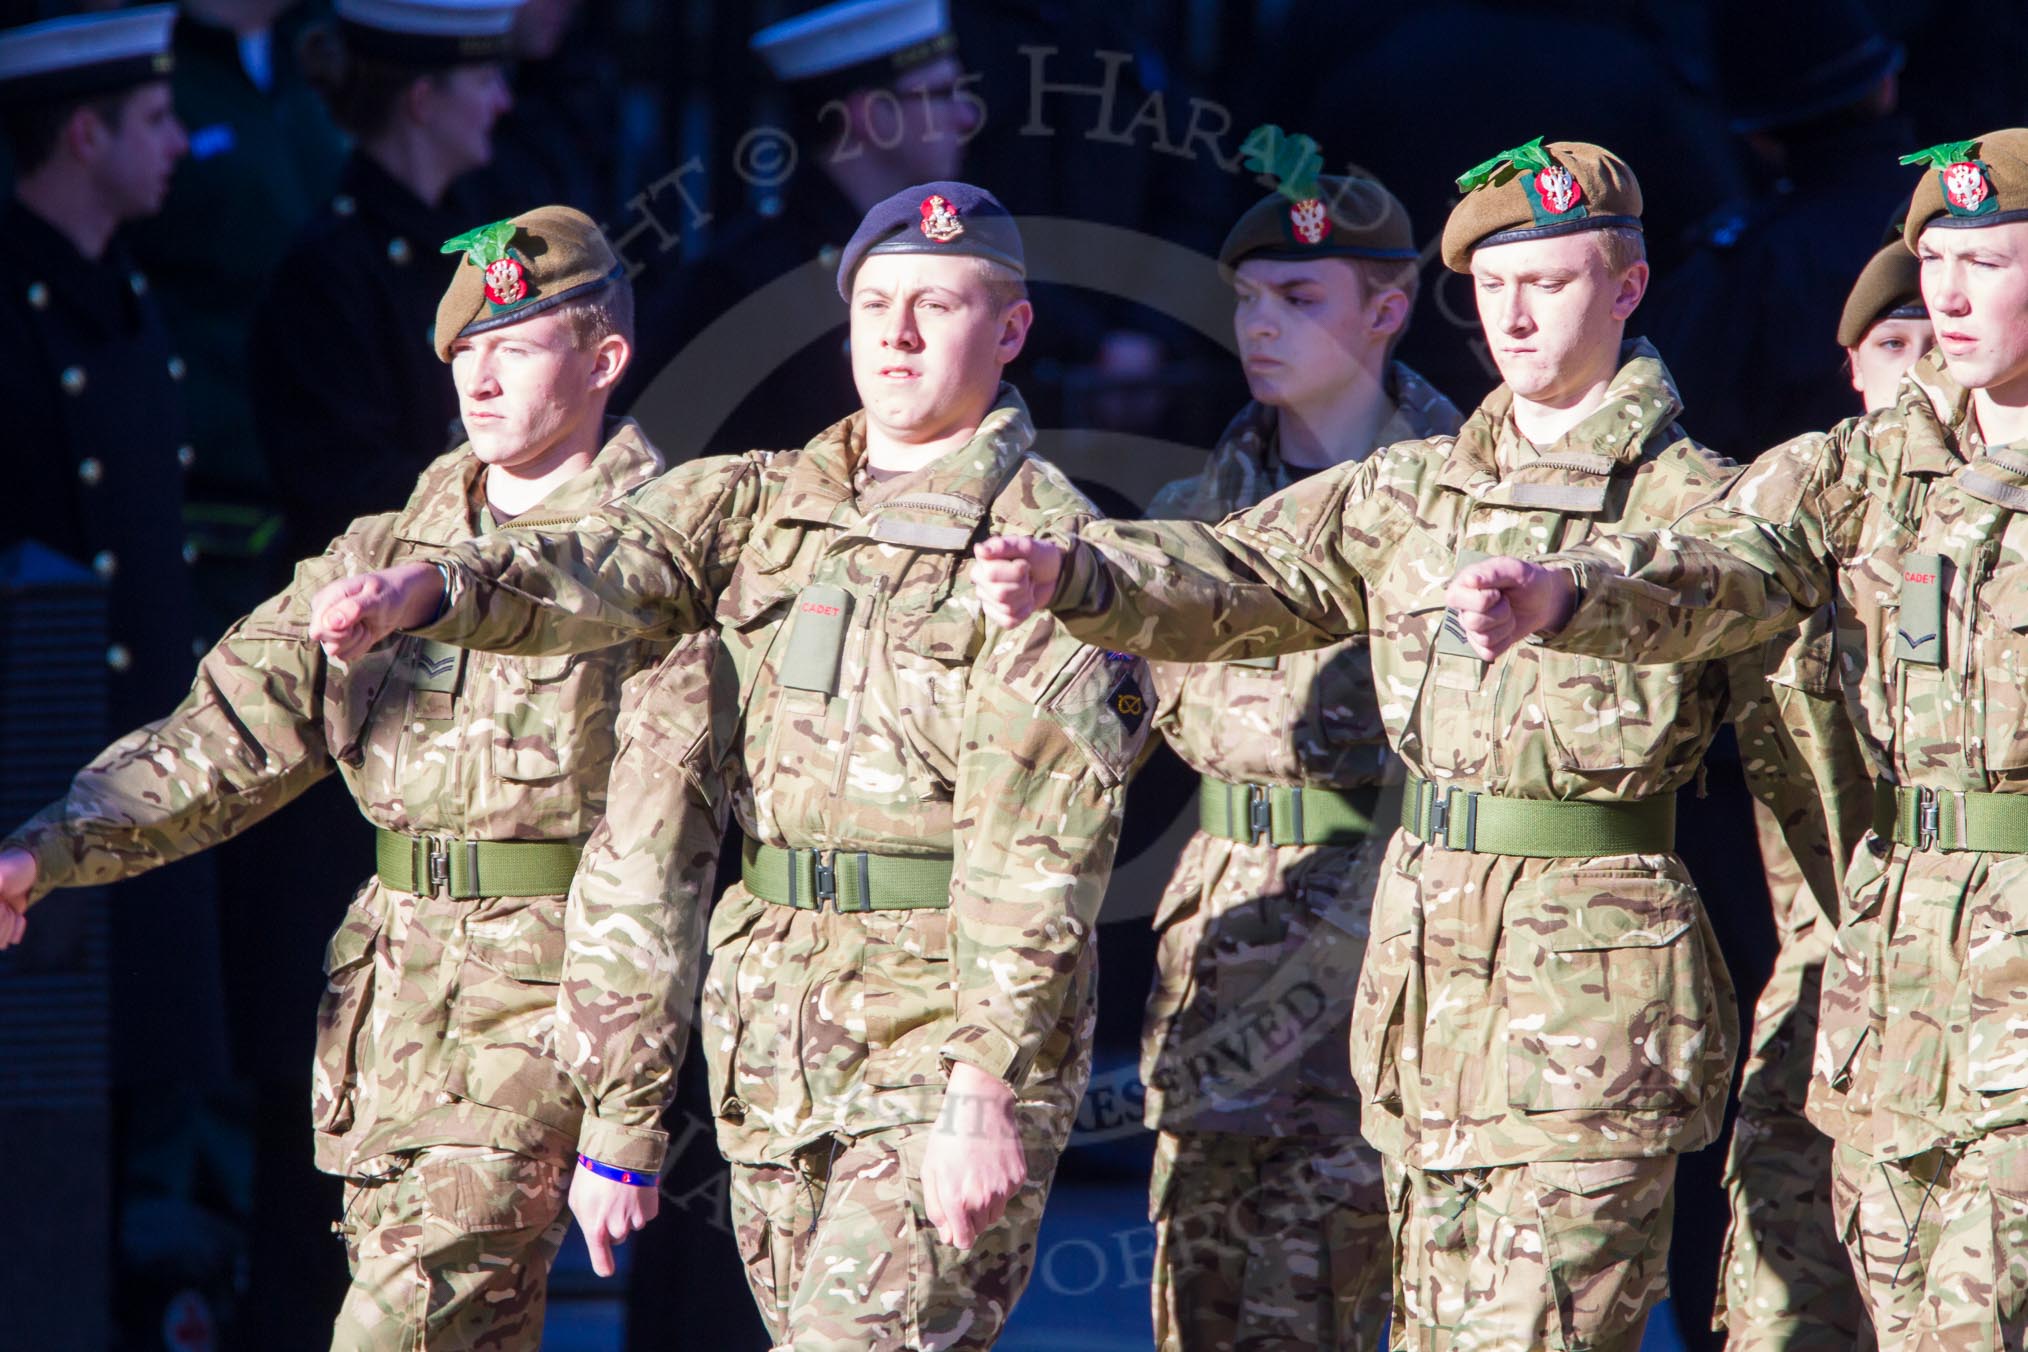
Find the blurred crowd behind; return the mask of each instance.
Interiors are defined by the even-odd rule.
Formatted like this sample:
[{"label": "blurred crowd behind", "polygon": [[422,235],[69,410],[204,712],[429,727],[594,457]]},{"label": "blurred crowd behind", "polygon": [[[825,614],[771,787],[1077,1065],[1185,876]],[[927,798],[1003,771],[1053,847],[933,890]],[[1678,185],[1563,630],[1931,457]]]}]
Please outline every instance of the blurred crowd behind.
[{"label": "blurred crowd behind", "polygon": [[[1843,299],[1913,178],[1898,154],[2028,120],[2028,11],[2013,0],[1821,0],[1430,0],[1383,6],[1328,0],[953,0],[954,55],[883,98],[848,102],[773,77],[748,40],[809,0],[527,0],[514,19],[511,60],[429,70],[334,45],[326,0],[183,0],[175,33],[173,171],[161,203],[139,203],[118,237],[158,304],[177,358],[160,395],[93,388],[140,437],[174,426],[181,490],[127,498],[129,516],[70,528],[25,511],[3,514],[0,545],[39,535],[140,593],[157,626],[170,613],[200,650],[358,513],[399,505],[424,463],[457,442],[455,396],[425,339],[454,233],[547,202],[592,213],[636,272],[641,342],[622,400],[671,457],[800,443],[856,406],[840,345],[844,314],[828,281],[836,250],[867,205],[911,182],[958,176],[988,186],[1025,220],[1039,320],[1013,376],[1035,413],[1044,444],[1109,513],[1134,514],[1157,485],[1189,473],[1247,392],[1230,351],[1230,298],[1208,256],[1264,184],[1239,164],[1247,130],[1267,122],[1316,138],[1332,170],[1375,174],[1405,202],[1428,249],[1418,314],[1399,355],[1465,408],[1492,386],[1467,288],[1432,258],[1457,173],[1495,149],[1541,135],[1607,144],[1640,172],[1656,286],[1631,328],[1654,339],[1678,380],[1693,434],[1736,459],[1859,410],[1833,336]],[[342,1252],[327,1236],[337,1185],[311,1171],[302,1111],[320,951],[370,850],[365,826],[335,780],[209,862],[166,869],[145,909],[122,889],[113,938],[122,1318],[132,1345],[149,1347],[171,1294],[202,1291],[227,1346],[314,1346],[343,1279]],[[674,1208],[638,1242],[636,1325],[702,1329],[738,1282],[729,1243],[693,1241],[713,1224],[711,1134],[678,1127],[672,1192],[694,1179],[701,1205]],[[1707,802],[1706,889],[1749,1011],[1774,946],[1737,792],[1719,769]],[[1150,958],[1143,924],[1107,925],[1101,1060],[1131,1061]],[[118,653],[112,728],[123,730],[174,705],[192,664]],[[1716,1241],[1714,1148],[1703,1239],[1682,1244],[1676,1296],[1693,1344]],[[1185,796],[1144,791],[1122,859],[1151,854]],[[173,534],[185,571],[120,571],[116,551],[148,534]],[[11,407],[49,398],[47,373],[13,361],[0,374]],[[8,26],[92,6],[5,0]],[[14,436],[4,448],[10,479],[37,473],[33,440]],[[9,288],[35,281],[25,244],[0,257]],[[1166,862],[1122,876],[1154,894]],[[1127,898],[1108,917],[1146,915]]]}]

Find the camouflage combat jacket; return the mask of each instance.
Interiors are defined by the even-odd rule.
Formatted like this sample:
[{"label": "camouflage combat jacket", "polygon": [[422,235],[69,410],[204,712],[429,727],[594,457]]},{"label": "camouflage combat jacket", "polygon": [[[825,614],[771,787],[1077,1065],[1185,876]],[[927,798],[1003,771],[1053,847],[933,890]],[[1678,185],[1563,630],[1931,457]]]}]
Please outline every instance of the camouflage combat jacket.
[{"label": "camouflage combat jacket", "polygon": [[[1153,919],[1159,936],[1157,966],[1144,1026],[1141,1073],[1147,1090],[1145,1120],[1152,1129],[1356,1136],[1360,1113],[1346,1053],[1353,992],[1366,943],[1374,884],[1387,833],[1384,828],[1359,846],[1240,843],[1199,830],[1186,845]],[[1157,727],[1186,762],[1204,777],[1236,783],[1350,790],[1400,784],[1400,763],[1388,752],[1373,688],[1365,635],[1324,648],[1244,663],[1153,664],[1159,695]],[[1216,522],[1299,481],[1278,454],[1276,410],[1254,403],[1232,420],[1202,472],[1158,492],[1146,516]],[[1396,365],[1391,380],[1398,403],[1374,445],[1455,433],[1461,419],[1453,406],[1406,367]],[[1375,818],[1390,823],[1399,815],[1396,793]]]},{"label": "camouflage combat jacket", "polygon": [[[1404,443],[1311,479],[1220,525],[1102,522],[1083,529],[1054,605],[1080,637],[1173,660],[1227,660],[1323,646],[1367,632],[1383,728],[1409,772],[1430,780],[1520,798],[1619,801],[1670,793],[1690,779],[1727,707],[1727,669],[1701,660],[1636,667],[1524,645],[1492,664],[1437,648],[1446,589],[1463,552],[1543,554],[1613,527],[1662,525],[1713,493],[1737,470],[1677,428],[1678,401],[1663,365],[1645,343],[1633,343],[1598,410],[1539,454],[1519,437],[1505,386],[1491,393],[1455,437]],[[1535,859],[1438,849],[1397,831],[1383,863],[1354,1011],[1352,1058],[1369,1143],[1424,1170],[1651,1155],[1699,1148],[1717,1133],[1726,1097],[1738,1022],[1728,974],[1685,867],[1675,854]]]},{"label": "camouflage combat jacket", "polygon": [[[464,655],[404,635],[347,667],[331,663],[307,633],[313,594],[344,575],[389,565],[471,537],[483,510],[482,464],[463,447],[432,463],[401,512],[359,519],[323,555],[300,564],[291,586],[239,621],[202,660],[191,694],[170,716],[119,741],[76,777],[69,791],[9,839],[37,857],[37,890],[108,883],[218,844],[265,817],[335,768],[376,827],[461,840],[585,840],[602,815],[624,680],[660,657],[667,644],[630,639],[580,657],[520,659]],[[373,878],[360,890],[328,948],[312,1088],[317,1166],[352,1177],[379,1173],[389,1153],[445,1143],[491,1146],[564,1162],[578,1149],[625,1167],[661,1167],[660,1106],[613,1091],[599,1067],[577,1085],[550,1053],[565,955],[564,896],[459,900],[394,891]],[[555,489],[526,519],[566,520],[639,486],[664,466],[633,422],[620,422],[591,468]],[[569,1032],[601,1049],[627,1029],[599,1015],[595,990]]]},{"label": "camouflage combat jacket", "polygon": [[[985,625],[965,567],[973,541],[1002,530],[1067,538],[1093,511],[1056,471],[1026,452],[1034,433],[1018,395],[1008,387],[971,442],[919,471],[861,489],[853,481],[863,448],[863,412],[834,425],[801,450],[688,464],[567,532],[507,532],[446,554],[454,581],[449,611],[428,634],[471,646],[541,653],[717,627],[736,670],[741,723],[734,762],[735,813],[746,836],[769,846],[954,859],[949,908],[843,914],[773,905],[736,886],[711,918],[704,1032],[722,1149],[734,1161],[784,1160],[812,1141],[936,1119],[950,1060],[966,1060],[1008,1081],[1060,1144],[1088,1076],[1095,919],[1116,844],[1124,779],[1149,732],[1143,664],[1079,644],[1046,616],[1005,633]],[[617,832],[636,830],[627,814],[655,805],[621,800],[611,810]]]},{"label": "camouflage combat jacket", "polygon": [[[1966,391],[1951,381],[1939,351],[1915,365],[1892,407],[1788,443],[1759,458],[1718,501],[1681,519],[1667,534],[1602,541],[1571,559],[1584,599],[1555,646],[1653,661],[1746,648],[1835,600],[1837,662],[1846,702],[1872,773],[1904,787],[2028,793],[2028,512],[2028,447],[1983,445]],[[1830,1135],[1886,1160],[2028,1124],[2028,854],[1915,849],[1870,836],[1847,870],[1840,926],[1827,966],[1809,1114]],[[1933,618],[1914,613],[1929,598],[1936,602]],[[1896,655],[1905,630],[1911,658]]]}]

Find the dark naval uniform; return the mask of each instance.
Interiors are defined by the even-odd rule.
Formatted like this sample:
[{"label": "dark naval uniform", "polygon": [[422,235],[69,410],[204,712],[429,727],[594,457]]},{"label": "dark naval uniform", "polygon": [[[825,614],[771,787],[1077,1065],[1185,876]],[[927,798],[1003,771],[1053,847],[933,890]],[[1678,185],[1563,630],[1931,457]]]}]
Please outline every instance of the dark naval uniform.
[{"label": "dark naval uniform", "polygon": [[189,573],[196,554],[186,546],[181,515],[184,478],[195,457],[185,434],[180,385],[185,367],[173,349],[145,279],[116,241],[101,261],[86,260],[57,229],[16,201],[0,209],[0,256],[7,258],[13,283],[0,292],[0,390],[9,411],[9,504],[0,524],[0,545],[33,538],[91,567],[109,588],[110,729],[130,727],[176,705],[188,686],[200,640],[193,617]]},{"label": "dark naval uniform", "polygon": [[[254,317],[249,354],[255,428],[287,519],[294,555],[318,553],[352,521],[400,497],[427,465],[458,441],[456,390],[428,337],[451,264],[438,247],[461,226],[422,200],[364,153],[355,150],[345,165],[337,194],[297,238],[272,278]],[[302,322],[301,301],[306,291],[315,292],[319,314],[315,325]]]}]

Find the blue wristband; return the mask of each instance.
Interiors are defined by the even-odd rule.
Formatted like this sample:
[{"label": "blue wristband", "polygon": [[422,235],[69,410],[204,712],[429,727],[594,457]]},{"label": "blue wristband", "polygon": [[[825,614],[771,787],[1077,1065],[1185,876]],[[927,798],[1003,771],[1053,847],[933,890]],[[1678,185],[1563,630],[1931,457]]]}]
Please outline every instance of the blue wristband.
[{"label": "blue wristband", "polygon": [[579,1153],[577,1159],[579,1165],[599,1177],[631,1186],[652,1187],[656,1185],[657,1175],[653,1173],[620,1169]]}]

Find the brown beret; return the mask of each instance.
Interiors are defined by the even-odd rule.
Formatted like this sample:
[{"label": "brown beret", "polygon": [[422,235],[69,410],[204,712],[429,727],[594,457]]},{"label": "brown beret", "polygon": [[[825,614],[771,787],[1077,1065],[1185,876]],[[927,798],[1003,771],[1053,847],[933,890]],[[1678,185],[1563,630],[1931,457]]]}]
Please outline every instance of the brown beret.
[{"label": "brown beret", "polygon": [[546,206],[462,234],[442,245],[442,252],[465,255],[438,307],[432,341],[438,357],[449,362],[451,344],[459,337],[512,325],[606,288],[624,275],[623,267],[594,221],[582,212],[566,206]]},{"label": "brown beret", "polygon": [[1490,158],[1457,179],[1457,186],[1464,195],[1447,220],[1441,244],[1443,263],[1454,272],[1469,273],[1471,252],[1479,247],[1607,228],[1641,229],[1642,193],[1632,170],[1618,157],[1596,145],[1574,142],[1544,143],[1540,138]]},{"label": "brown beret", "polygon": [[1967,141],[1943,143],[1902,157],[1900,163],[1932,165],[1935,172],[1925,174],[1914,192],[1904,230],[1906,245],[1913,252],[1923,230],[1931,225],[1971,229],[2028,218],[2028,129],[2006,129]]},{"label": "brown beret", "polygon": [[1846,301],[1837,330],[1837,342],[1844,349],[1859,346],[1873,325],[1885,318],[1928,318],[1920,290],[1920,262],[1898,236],[1882,247],[1865,266]]},{"label": "brown beret", "polygon": [[1250,257],[1294,261],[1325,256],[1390,261],[1410,261],[1418,258],[1407,212],[1399,200],[1376,180],[1319,174],[1315,179],[1315,195],[1298,200],[1279,190],[1245,212],[1226,237],[1219,253],[1220,267],[1229,270]]}]

